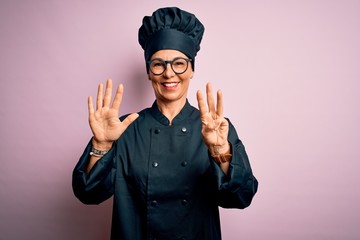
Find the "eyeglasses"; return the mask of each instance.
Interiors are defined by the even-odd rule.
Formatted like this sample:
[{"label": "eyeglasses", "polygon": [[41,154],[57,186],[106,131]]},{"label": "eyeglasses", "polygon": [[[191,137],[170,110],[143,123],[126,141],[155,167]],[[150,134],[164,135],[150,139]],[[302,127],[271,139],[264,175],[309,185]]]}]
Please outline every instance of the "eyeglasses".
[{"label": "eyeglasses", "polygon": [[191,59],[181,58],[183,57],[178,57],[171,60],[164,60],[160,58],[156,58],[151,60],[147,62],[150,70],[154,75],[160,75],[164,73],[167,67],[168,62],[170,64],[172,69],[176,74],[180,74],[184,73],[187,69],[188,67],[188,63],[192,61]]}]

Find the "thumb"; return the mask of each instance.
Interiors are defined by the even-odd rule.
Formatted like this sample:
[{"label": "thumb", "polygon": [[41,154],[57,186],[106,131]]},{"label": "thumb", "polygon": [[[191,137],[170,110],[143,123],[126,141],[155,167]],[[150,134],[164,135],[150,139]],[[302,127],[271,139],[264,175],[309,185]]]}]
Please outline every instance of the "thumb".
[{"label": "thumb", "polygon": [[129,115],[122,121],[122,122],[126,128],[139,117],[139,114],[137,113],[133,113]]}]

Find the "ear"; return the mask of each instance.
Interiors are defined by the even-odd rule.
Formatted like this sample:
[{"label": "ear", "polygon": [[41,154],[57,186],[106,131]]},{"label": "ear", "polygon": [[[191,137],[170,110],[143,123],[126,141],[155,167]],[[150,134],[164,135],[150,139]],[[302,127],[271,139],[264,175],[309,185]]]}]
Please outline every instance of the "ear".
[{"label": "ear", "polygon": [[194,73],[193,71],[190,77],[190,79],[192,79],[194,75]]},{"label": "ear", "polygon": [[148,80],[150,80],[151,82],[150,74],[147,74],[148,78]]}]

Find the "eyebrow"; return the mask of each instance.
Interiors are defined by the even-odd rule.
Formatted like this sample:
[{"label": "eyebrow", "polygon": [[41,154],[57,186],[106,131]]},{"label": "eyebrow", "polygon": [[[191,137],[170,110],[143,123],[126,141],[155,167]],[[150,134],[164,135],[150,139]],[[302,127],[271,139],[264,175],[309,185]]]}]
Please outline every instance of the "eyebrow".
[{"label": "eyebrow", "polygon": [[151,58],[150,60],[156,59],[160,59],[165,61],[169,61],[173,60],[177,58],[183,58],[188,59],[188,57],[184,56],[177,56],[171,59],[165,59],[158,57]]}]

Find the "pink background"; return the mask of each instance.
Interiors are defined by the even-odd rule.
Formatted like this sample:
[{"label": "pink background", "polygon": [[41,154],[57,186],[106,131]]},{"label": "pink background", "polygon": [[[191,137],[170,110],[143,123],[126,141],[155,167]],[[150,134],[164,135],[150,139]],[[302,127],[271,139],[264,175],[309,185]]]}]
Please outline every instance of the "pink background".
[{"label": "pink background", "polygon": [[125,93],[121,114],[137,111],[150,105],[154,98],[150,83],[146,77],[142,50],[137,41],[137,32],[143,16],[150,14],[159,7],[176,5],[196,14],[207,27],[197,60],[196,74],[192,82],[189,101],[196,106],[195,93],[197,89],[204,90],[206,82],[212,81],[214,88],[222,88],[225,98],[225,113],[233,122],[246,146],[254,172],[260,182],[259,191],[250,207],[244,210],[221,210],[223,240],[253,239],[359,239],[360,161],[360,63],[360,0],[296,1],[277,0],[241,1],[159,1],[94,1],[67,0],[57,1],[22,1],[0,0],[0,136],[0,240],[36,239],[81,239],[109,239],[112,202],[108,201],[98,206],[84,206],[74,197],[71,187],[72,170],[91,135],[87,120],[87,95],[95,96],[97,84],[111,77],[117,83],[125,83]]}]

